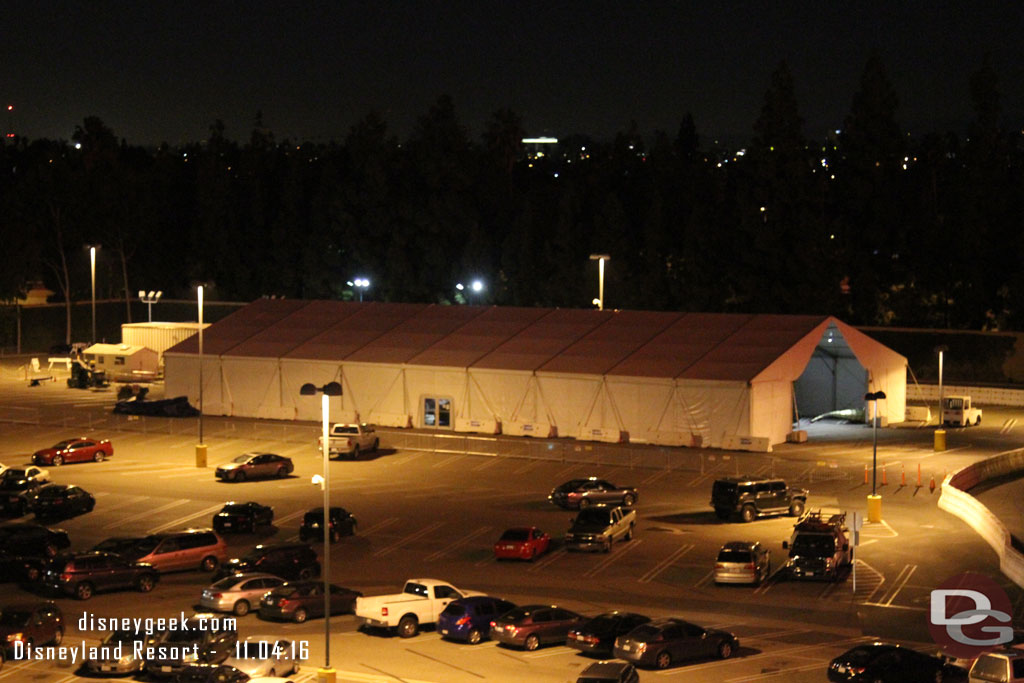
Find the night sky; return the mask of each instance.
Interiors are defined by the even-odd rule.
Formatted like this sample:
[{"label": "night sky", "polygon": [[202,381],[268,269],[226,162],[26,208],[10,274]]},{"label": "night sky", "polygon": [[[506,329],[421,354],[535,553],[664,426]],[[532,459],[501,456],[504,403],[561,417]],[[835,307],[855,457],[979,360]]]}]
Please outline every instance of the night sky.
[{"label": "night sky", "polygon": [[7,0],[0,23],[0,100],[16,109],[2,124],[23,136],[68,139],[86,116],[95,115],[131,144],[182,143],[204,139],[213,120],[223,119],[229,139],[247,141],[258,110],[277,139],[341,141],[354,123],[372,110],[381,111],[392,132],[403,138],[443,92],[452,95],[458,115],[476,139],[491,112],[508,106],[520,115],[529,134],[611,136],[635,120],[641,133],[662,129],[674,135],[685,112],[692,111],[701,137],[749,138],[773,69],[785,59],[794,77],[806,135],[815,136],[842,125],[868,55],[875,49],[881,57],[900,100],[898,120],[906,131],[963,130],[972,116],[967,80],[989,50],[999,78],[1005,125],[1018,129],[1024,122],[1024,2],[979,0],[965,2],[729,0],[528,2],[515,0],[415,2],[384,0],[358,2],[145,0],[103,1]]}]

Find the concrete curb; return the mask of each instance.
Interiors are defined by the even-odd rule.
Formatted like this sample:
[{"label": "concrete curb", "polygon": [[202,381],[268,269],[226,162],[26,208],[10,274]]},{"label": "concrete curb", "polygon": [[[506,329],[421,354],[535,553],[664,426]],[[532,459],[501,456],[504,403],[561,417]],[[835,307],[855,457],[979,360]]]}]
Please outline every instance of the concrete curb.
[{"label": "concrete curb", "polygon": [[938,507],[956,516],[973,528],[996,552],[1000,560],[1000,569],[1005,576],[1019,586],[1024,587],[1024,555],[1013,547],[1011,535],[1004,525],[985,505],[969,494],[970,489],[983,482],[1015,472],[1024,472],[1024,447],[980,461],[947,476],[942,484]]}]

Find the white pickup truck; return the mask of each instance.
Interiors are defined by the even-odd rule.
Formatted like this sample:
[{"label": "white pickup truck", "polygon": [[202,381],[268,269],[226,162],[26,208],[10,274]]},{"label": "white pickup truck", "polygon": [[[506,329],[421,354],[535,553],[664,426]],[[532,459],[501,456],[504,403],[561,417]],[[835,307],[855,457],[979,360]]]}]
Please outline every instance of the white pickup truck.
[{"label": "white pickup truck", "polygon": [[356,598],[355,615],[364,625],[369,627],[393,629],[403,638],[416,636],[422,624],[436,624],[440,614],[451,601],[464,597],[479,595],[483,593],[458,589],[445,582],[434,579],[422,578],[408,580],[405,584],[402,593]]},{"label": "white pickup truck", "polygon": [[944,426],[956,426],[965,427],[971,425],[979,425],[982,417],[982,410],[972,406],[971,396],[946,396],[943,401],[942,410],[942,421]]},{"label": "white pickup truck", "polygon": [[[365,423],[358,424],[350,423],[336,423],[330,427],[328,442],[328,449],[329,455],[336,456],[344,455],[353,458],[358,458],[361,451],[377,451],[379,447],[379,438],[373,426]],[[318,448],[322,450],[323,446],[323,437],[319,437],[318,442]]]}]

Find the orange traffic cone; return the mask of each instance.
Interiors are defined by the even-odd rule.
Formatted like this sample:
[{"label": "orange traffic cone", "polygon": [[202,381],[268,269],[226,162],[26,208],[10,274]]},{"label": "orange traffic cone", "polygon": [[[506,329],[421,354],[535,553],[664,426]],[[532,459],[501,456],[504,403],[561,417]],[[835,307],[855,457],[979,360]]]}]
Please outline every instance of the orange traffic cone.
[{"label": "orange traffic cone", "polygon": [[905,488],[906,484],[905,465],[902,465],[901,470],[901,482],[900,486]]},{"label": "orange traffic cone", "polygon": [[934,475],[933,474],[930,481],[929,490],[930,488],[930,493],[934,493],[936,486]]},{"label": "orange traffic cone", "polygon": [[867,464],[865,464],[864,469],[864,485],[868,484],[868,472],[869,472]]},{"label": "orange traffic cone", "polygon": [[883,464],[882,469],[882,484],[883,486],[887,485],[887,472],[885,467]]}]

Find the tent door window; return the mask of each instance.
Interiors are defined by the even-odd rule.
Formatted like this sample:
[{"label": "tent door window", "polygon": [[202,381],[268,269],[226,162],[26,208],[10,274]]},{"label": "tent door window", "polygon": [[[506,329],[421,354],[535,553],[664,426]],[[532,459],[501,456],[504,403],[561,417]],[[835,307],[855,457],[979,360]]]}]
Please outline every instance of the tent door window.
[{"label": "tent door window", "polygon": [[452,401],[450,398],[438,397],[423,397],[423,427],[451,428]]}]

